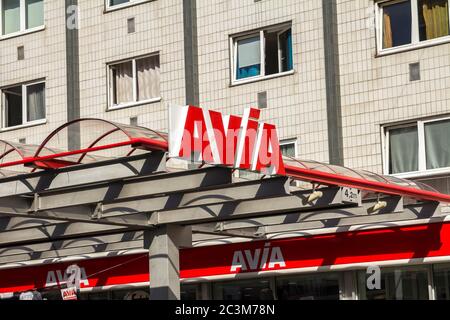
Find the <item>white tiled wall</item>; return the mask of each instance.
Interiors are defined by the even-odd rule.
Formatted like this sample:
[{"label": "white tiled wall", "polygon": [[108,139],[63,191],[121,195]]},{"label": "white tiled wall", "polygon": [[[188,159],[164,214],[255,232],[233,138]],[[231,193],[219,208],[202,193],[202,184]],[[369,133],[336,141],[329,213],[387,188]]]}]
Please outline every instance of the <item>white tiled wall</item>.
[{"label": "white tiled wall", "polygon": [[[47,124],[0,133],[0,139],[15,141],[25,137],[28,144],[40,143],[51,131],[67,121],[66,102],[66,64],[65,41],[65,13],[64,0],[45,0],[45,30],[12,38],[0,40],[0,87],[12,85],[42,78],[46,78],[46,100]],[[17,61],[17,46],[24,46],[25,60]]]},{"label": "white tiled wall", "polygon": [[[223,111],[230,114],[241,114],[244,108],[257,105],[257,92],[267,91],[268,108],[262,110],[262,118],[278,126],[280,139],[298,138],[299,155],[304,158],[311,158],[321,161],[328,161],[326,106],[322,16],[321,0],[266,0],[258,2],[251,0],[217,0],[203,1],[199,0],[197,4],[199,59],[200,105],[204,107]],[[292,21],[293,53],[295,74],[274,79],[231,87],[230,82],[229,36],[234,34],[289,21]]]},{"label": "white tiled wall", "polygon": [[[381,125],[431,116],[450,113],[450,44],[445,44],[384,56],[376,57],[375,24],[375,6],[373,0],[338,0],[338,18],[342,107],[345,165],[354,168],[366,169],[382,173]],[[411,82],[409,76],[409,63],[420,62],[421,80]]]},{"label": "white tiled wall", "polygon": [[[139,125],[148,127],[157,130],[167,130],[167,105],[172,104],[185,104],[184,76],[183,7],[182,1],[174,0],[163,0],[150,1],[122,9],[104,13],[104,1],[80,0],[79,4],[81,9],[81,27],[79,31],[80,45],[80,79],[81,117],[94,117],[129,124],[131,117],[137,116]],[[162,101],[124,109],[106,112],[107,106],[107,63],[151,53],[160,51],[161,77],[161,91]],[[135,18],[135,33],[127,34],[127,18]]]},{"label": "white tiled wall", "polygon": [[[281,139],[298,138],[298,153],[301,158],[328,161],[327,123],[322,10],[321,1],[309,0],[197,0],[198,49],[200,106],[238,115],[245,107],[256,106],[258,92],[267,91],[268,107],[262,111],[262,118],[277,125]],[[80,0],[80,27],[79,32],[81,117],[96,117],[129,124],[130,117],[138,116],[138,124],[157,130],[167,130],[167,105],[185,103],[183,5],[181,0],[156,0],[105,13],[103,0]],[[433,115],[450,113],[450,44],[446,44],[384,56],[376,57],[373,0],[337,0],[342,107],[345,166],[382,173],[381,125]],[[0,87],[46,77],[47,124],[39,126],[0,133],[0,139],[15,140],[26,137],[28,143],[38,143],[52,130],[66,121],[65,7],[62,0],[45,0],[45,30],[34,33],[0,41]],[[294,74],[253,83],[231,86],[229,40],[230,35],[285,22],[292,22],[294,63]],[[107,111],[107,63],[158,51],[161,53],[161,89],[162,101],[114,111]],[[421,63],[421,81],[409,82],[409,63]],[[127,19],[132,17],[136,20],[136,33],[127,34]],[[17,61],[17,48],[20,44],[25,46],[25,61]]]}]

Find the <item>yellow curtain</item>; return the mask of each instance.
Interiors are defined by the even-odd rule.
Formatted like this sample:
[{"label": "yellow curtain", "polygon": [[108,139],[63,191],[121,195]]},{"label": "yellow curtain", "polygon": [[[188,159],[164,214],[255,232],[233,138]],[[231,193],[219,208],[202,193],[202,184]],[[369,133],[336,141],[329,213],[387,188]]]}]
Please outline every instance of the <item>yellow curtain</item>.
[{"label": "yellow curtain", "polygon": [[391,19],[389,15],[385,12],[383,15],[383,48],[391,48],[393,45],[392,31],[391,24]]},{"label": "yellow curtain", "polygon": [[423,17],[425,22],[426,32],[426,38],[427,40],[445,36],[449,34],[449,21],[448,0],[422,0]]}]

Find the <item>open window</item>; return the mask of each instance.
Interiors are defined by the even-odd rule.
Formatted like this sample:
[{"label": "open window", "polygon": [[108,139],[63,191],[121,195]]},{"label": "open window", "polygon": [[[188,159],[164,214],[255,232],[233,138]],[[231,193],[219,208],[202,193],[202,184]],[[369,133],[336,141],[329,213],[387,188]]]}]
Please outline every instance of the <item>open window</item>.
[{"label": "open window", "polygon": [[255,32],[231,38],[233,46],[233,82],[253,79],[285,73],[293,70],[292,32],[291,26],[284,25],[265,29]]},{"label": "open window", "polygon": [[2,89],[3,111],[3,128],[8,128],[45,121],[46,114],[45,105],[45,82],[35,82],[33,83],[17,85]]}]

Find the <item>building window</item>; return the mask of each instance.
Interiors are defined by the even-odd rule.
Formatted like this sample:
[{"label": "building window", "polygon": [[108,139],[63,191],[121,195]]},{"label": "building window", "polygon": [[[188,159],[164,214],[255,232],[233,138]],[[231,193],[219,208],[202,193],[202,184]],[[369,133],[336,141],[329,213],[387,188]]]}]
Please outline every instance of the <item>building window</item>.
[{"label": "building window", "polygon": [[293,70],[292,33],[291,26],[286,26],[265,29],[260,31],[242,36],[231,38],[233,49],[233,81],[240,81],[248,79],[254,79],[267,76],[285,73]]},{"label": "building window", "polygon": [[272,288],[271,289],[270,278],[255,280],[246,280],[227,282],[219,282],[213,284],[213,300],[245,300],[249,301],[264,300],[274,300],[274,296]]},{"label": "building window", "polygon": [[159,55],[153,55],[112,64],[108,65],[109,71],[109,76],[110,108],[120,107],[160,100],[160,64]]},{"label": "building window", "polygon": [[120,8],[135,4],[143,2],[149,1],[151,0],[105,0],[106,2],[106,8],[109,9],[113,9]]},{"label": "building window", "polygon": [[109,2],[109,6],[114,6],[126,3],[129,3],[133,0],[106,0]]},{"label": "building window", "polygon": [[386,140],[387,162],[388,174],[405,174],[410,177],[431,174],[437,174],[450,171],[450,141],[448,138],[450,135],[450,118],[436,119],[421,121],[394,128],[387,128],[386,133]]},{"label": "building window", "polygon": [[0,0],[1,14],[0,16],[1,22],[2,35],[8,35],[38,28],[44,25],[44,0]]},{"label": "building window", "polygon": [[406,267],[381,269],[380,288],[368,288],[367,281],[371,274],[366,273],[366,271],[362,271],[358,273],[359,299],[364,300],[427,300],[430,298],[429,293],[429,266],[420,266],[418,267]]},{"label": "building window", "polygon": [[435,292],[436,300],[450,300],[450,264],[436,264],[432,266],[433,270],[433,282],[435,286]]},{"label": "building window", "polygon": [[340,275],[335,273],[328,273],[325,274],[293,276],[287,277],[277,278],[277,297],[281,300],[340,300]]},{"label": "building window", "polygon": [[379,45],[379,51],[385,50],[390,51],[413,46],[435,43],[436,41],[449,40],[450,28],[449,16],[450,14],[448,0],[397,0],[377,3],[378,8],[378,15],[379,37],[378,41]]},{"label": "building window", "polygon": [[36,82],[33,83],[18,85],[2,89],[3,102],[4,110],[3,114],[4,116],[3,127],[8,128],[35,123],[45,119],[46,114],[45,107],[45,82]]},{"label": "building window", "polygon": [[291,140],[286,140],[280,141],[280,148],[282,155],[287,157],[296,158],[297,156],[297,149],[296,145],[297,143],[296,139],[289,139]]}]

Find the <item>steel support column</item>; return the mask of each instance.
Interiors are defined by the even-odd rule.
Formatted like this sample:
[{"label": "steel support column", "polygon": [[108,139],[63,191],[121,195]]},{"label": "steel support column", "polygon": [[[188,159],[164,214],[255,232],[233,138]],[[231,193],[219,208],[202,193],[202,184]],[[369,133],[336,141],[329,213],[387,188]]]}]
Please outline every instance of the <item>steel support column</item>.
[{"label": "steel support column", "polygon": [[144,233],[144,246],[149,250],[150,284],[150,300],[180,300],[180,278],[179,255],[179,248],[184,247],[191,246],[192,242],[192,232],[191,228],[172,225],[166,225]]}]

